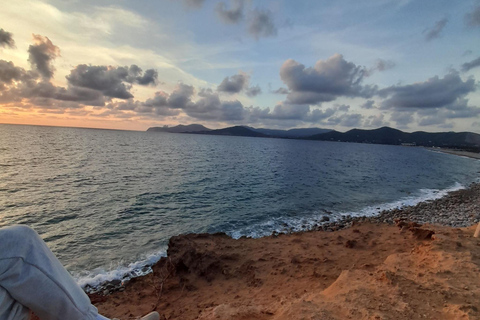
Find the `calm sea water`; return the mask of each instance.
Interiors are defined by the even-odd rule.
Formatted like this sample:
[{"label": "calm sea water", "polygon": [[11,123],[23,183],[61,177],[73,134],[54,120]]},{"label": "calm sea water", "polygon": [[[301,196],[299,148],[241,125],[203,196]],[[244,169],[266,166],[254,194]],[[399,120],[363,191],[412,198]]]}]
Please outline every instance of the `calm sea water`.
[{"label": "calm sea water", "polygon": [[478,179],[480,161],[428,151],[422,148],[330,142],[138,132],[11,125],[0,125],[0,226],[27,224],[35,228],[67,268],[83,285],[113,278],[157,260],[164,253],[169,237],[184,233],[225,232],[235,237],[246,236],[258,237],[289,228],[296,230],[307,229],[330,210],[333,220],[343,214],[376,214],[382,209],[395,207],[441,196],[448,190],[461,188]]}]

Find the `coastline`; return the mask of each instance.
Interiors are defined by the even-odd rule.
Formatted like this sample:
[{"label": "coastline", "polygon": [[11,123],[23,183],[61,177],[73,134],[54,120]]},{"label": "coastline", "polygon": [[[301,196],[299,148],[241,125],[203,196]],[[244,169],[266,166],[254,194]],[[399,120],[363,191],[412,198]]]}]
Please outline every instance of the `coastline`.
[{"label": "coastline", "polygon": [[476,159],[480,159],[480,153],[478,153],[467,151],[450,149],[442,148],[425,148],[427,149],[435,152],[439,152],[449,154],[466,157]]},{"label": "coastline", "polygon": [[[480,184],[472,184],[469,188],[451,192],[447,196],[408,207],[381,212],[377,217],[346,217],[342,220],[322,225],[311,231],[286,234],[275,234],[268,237],[254,239],[245,237],[235,240],[223,234],[182,235],[170,239],[167,259],[163,258],[153,266],[153,274],[133,279],[126,286],[120,283],[101,294],[90,294],[92,301],[105,316],[130,319],[155,309],[166,319],[297,319],[312,317],[328,319],[364,318],[401,319],[433,318],[440,319],[457,318],[474,319],[480,316],[478,309],[472,302],[480,300],[480,289],[469,282],[480,272],[480,241],[472,237],[476,223],[480,218]],[[405,221],[419,222],[426,225],[409,224]]]}]

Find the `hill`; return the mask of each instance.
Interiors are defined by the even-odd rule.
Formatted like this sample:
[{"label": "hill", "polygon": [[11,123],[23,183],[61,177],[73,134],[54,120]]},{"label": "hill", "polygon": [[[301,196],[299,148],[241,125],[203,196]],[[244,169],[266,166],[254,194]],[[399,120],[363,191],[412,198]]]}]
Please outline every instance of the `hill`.
[{"label": "hill", "polygon": [[331,129],[313,128],[298,128],[286,130],[274,129],[260,128],[256,128],[246,127],[257,132],[259,132],[272,137],[283,138],[302,138],[307,137],[318,134],[326,133],[332,131]]},{"label": "hill", "polygon": [[333,131],[321,134],[314,135],[306,139],[315,140],[330,141],[353,142],[361,143],[384,144],[396,145],[407,144],[431,147],[448,147],[467,148],[478,147],[480,144],[480,135],[474,133],[466,132],[457,133],[453,132],[430,133],[420,131],[411,133],[407,133],[399,130],[387,127],[383,127],[372,130],[353,129],[344,133]]},{"label": "hill", "polygon": [[232,126],[234,127],[230,127],[221,129],[206,131],[191,132],[197,134],[219,135],[237,136],[256,137],[267,137],[269,136],[259,132],[257,132],[247,127],[241,126]]},{"label": "hill", "polygon": [[149,132],[158,132],[179,133],[187,133],[203,131],[204,132],[210,131],[211,129],[199,124],[192,124],[188,125],[179,125],[172,127],[165,126],[163,127],[151,127],[146,130]]}]

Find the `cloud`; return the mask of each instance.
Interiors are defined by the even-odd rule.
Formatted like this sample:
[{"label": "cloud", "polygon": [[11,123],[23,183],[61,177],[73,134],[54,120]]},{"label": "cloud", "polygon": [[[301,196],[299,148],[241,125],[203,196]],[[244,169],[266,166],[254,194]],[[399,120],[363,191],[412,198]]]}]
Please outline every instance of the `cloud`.
[{"label": "cloud", "polygon": [[205,90],[200,93],[201,98],[197,102],[189,104],[184,110],[188,116],[201,120],[216,121],[240,121],[245,119],[247,112],[240,101],[237,100],[233,101],[221,101],[217,93],[215,93],[210,90]]},{"label": "cloud", "polygon": [[360,106],[361,108],[366,109],[371,109],[375,108],[374,103],[374,101],[372,100],[367,100],[365,103]]},{"label": "cloud", "polygon": [[472,11],[466,14],[465,17],[465,21],[467,25],[472,27],[476,27],[480,26],[480,3],[478,3],[472,10]]},{"label": "cloud", "polygon": [[268,10],[262,10],[257,8],[251,12],[249,19],[247,32],[257,40],[262,37],[271,37],[277,35],[277,29],[275,25],[273,20],[272,13]]},{"label": "cloud", "polygon": [[191,100],[195,92],[195,90],[193,86],[181,83],[179,84],[178,84],[176,88],[169,96],[167,100],[167,104],[170,108],[179,109],[186,109],[187,107],[191,102]]},{"label": "cloud", "polygon": [[319,109],[311,109],[309,105],[300,105],[278,104],[273,109],[271,112],[261,114],[261,118],[286,121],[287,120],[291,120],[307,122],[317,122],[321,120],[325,119],[333,115],[337,110],[333,108],[329,108],[323,111]]},{"label": "cloud", "polygon": [[349,97],[361,97],[370,98],[375,92],[377,87],[365,86],[361,84],[367,72],[364,67],[357,66],[351,62],[347,62],[341,54],[336,54],[326,60],[321,60],[317,61],[314,67],[307,68],[303,65],[291,59],[284,62],[280,70],[280,76],[282,80],[287,86],[290,91],[287,97],[287,102],[293,104],[318,104],[324,102],[332,101],[342,96]]},{"label": "cloud", "polygon": [[[181,111],[177,109],[171,109],[162,103],[160,104],[151,103],[152,98],[145,102],[137,101],[130,99],[129,100],[113,102],[107,105],[107,109],[108,108],[115,111],[113,113],[103,114],[103,116],[112,114],[114,115],[119,114],[115,112],[120,112],[124,114],[124,111],[133,112],[132,116],[137,115],[144,116],[157,117],[174,116],[179,115]],[[164,94],[161,92],[157,92],[154,99]]]},{"label": "cloud", "polygon": [[379,114],[377,115],[373,115],[368,117],[364,122],[364,127],[374,128],[385,127],[383,126],[388,126],[391,124],[387,121],[385,121],[385,115],[383,114]]},{"label": "cloud", "polygon": [[448,22],[448,21],[447,17],[436,22],[434,26],[430,28],[427,28],[424,32],[426,41],[430,41],[439,37],[441,35],[440,34]]},{"label": "cloud", "polygon": [[394,111],[391,116],[390,120],[396,122],[397,126],[405,127],[414,122],[414,115],[416,115],[417,122],[420,126],[433,125],[452,126],[446,120],[477,117],[480,115],[480,108],[468,105],[468,99],[464,98],[470,93],[476,91],[476,84],[474,79],[470,78],[464,81],[460,77],[457,71],[452,71],[441,79],[437,76],[431,78],[426,81],[404,86],[394,86],[379,91],[379,95],[388,97],[381,104],[381,109],[393,109]]},{"label": "cloud", "polygon": [[216,7],[216,12],[222,22],[229,24],[234,24],[238,23],[243,19],[244,15],[243,11],[244,9],[244,0],[233,0],[232,5],[230,10],[226,8],[226,4],[223,2],[219,2]]},{"label": "cloud", "polygon": [[0,29],[0,47],[7,47],[14,48],[15,46],[15,42],[14,42],[12,33],[8,32],[3,29]]},{"label": "cloud", "polygon": [[278,94],[288,94],[289,92],[289,90],[285,88],[281,87],[276,90],[272,91],[273,93]]},{"label": "cloud", "polygon": [[197,9],[201,7],[202,7],[203,3],[204,5],[205,0],[182,0],[183,3],[186,7],[191,8]]},{"label": "cloud", "polygon": [[262,90],[259,85],[255,85],[257,86],[252,86],[246,89],[246,95],[250,97],[254,97],[262,93]]},{"label": "cloud", "polygon": [[101,91],[104,95],[112,98],[127,99],[133,98],[133,96],[130,92],[131,86],[134,83],[144,85],[155,84],[158,75],[156,71],[152,69],[147,70],[142,76],[142,69],[135,65],[128,67],[96,66],[81,64],[74,68],[67,77],[68,83],[72,85]]},{"label": "cloud", "polygon": [[380,71],[380,72],[388,70],[394,68],[396,64],[393,61],[389,60],[377,59],[376,63],[375,61],[375,66],[370,70]]},{"label": "cloud", "polygon": [[12,63],[14,62],[8,62],[4,60],[0,60],[0,83],[6,84],[10,84],[14,81],[18,81],[23,80],[27,73],[23,68],[17,67]]},{"label": "cloud", "polygon": [[92,106],[104,106],[105,102],[104,95],[100,92],[92,89],[70,86],[66,88],[55,86],[49,82],[45,81],[38,82],[25,82],[20,88],[20,93],[21,97],[29,99],[33,103],[37,98],[46,99],[45,101],[55,100],[69,102],[75,102]]},{"label": "cloud", "polygon": [[31,64],[32,68],[37,70],[45,79],[49,79],[53,77],[55,69],[51,64],[54,59],[60,55],[60,49],[51,42],[49,38],[34,34],[33,37],[35,43],[34,45],[30,45],[28,50],[29,54],[29,58],[28,60]]},{"label": "cloud", "polygon": [[472,69],[480,66],[480,57],[477,58],[469,62],[462,64],[462,71],[466,72]]},{"label": "cloud", "polygon": [[426,125],[443,124],[447,122],[445,121],[451,119],[472,118],[477,117],[480,113],[480,108],[476,107],[468,106],[468,99],[458,99],[450,108],[436,109],[426,109],[418,111],[417,113],[420,119],[419,124],[422,125]]},{"label": "cloud", "polygon": [[400,112],[396,111],[392,113],[390,117],[390,121],[392,121],[396,123],[397,127],[404,128],[408,128],[408,125],[414,122],[413,112]]},{"label": "cloud", "polygon": [[381,107],[387,109],[391,108],[396,109],[417,109],[451,107],[457,102],[469,93],[476,90],[475,80],[472,77],[465,81],[462,80],[457,72],[453,71],[441,78],[437,76],[431,78],[426,81],[404,86],[394,86],[383,89],[379,91],[380,96],[389,97],[381,103]]},{"label": "cloud", "polygon": [[249,76],[243,73],[239,73],[239,74],[224,78],[224,79],[217,88],[217,91],[232,94],[241,92],[248,84],[249,80]]},{"label": "cloud", "polygon": [[[157,83],[158,79],[158,72],[154,69],[147,69],[143,75],[141,75],[141,71],[143,71],[139,68],[138,67],[139,73],[135,78],[136,83],[140,84],[141,85],[154,85]],[[136,65],[131,65],[134,66]]]},{"label": "cloud", "polygon": [[346,127],[360,127],[362,123],[363,116],[362,115],[357,113],[358,114],[344,114],[339,116],[333,117],[331,117],[327,120],[328,124],[333,125],[340,125]]}]

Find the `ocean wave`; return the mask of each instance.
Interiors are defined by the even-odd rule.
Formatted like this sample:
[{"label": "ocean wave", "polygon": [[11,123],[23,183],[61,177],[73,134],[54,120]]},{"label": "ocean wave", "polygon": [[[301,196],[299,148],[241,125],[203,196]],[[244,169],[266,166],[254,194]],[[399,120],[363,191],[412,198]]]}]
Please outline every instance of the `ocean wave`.
[{"label": "ocean wave", "polygon": [[[405,197],[398,200],[386,203],[375,204],[356,211],[331,212],[326,210],[323,210],[307,217],[283,218],[275,218],[265,222],[239,230],[225,232],[233,238],[237,239],[243,236],[257,238],[271,235],[273,233],[282,233],[308,231],[313,229],[317,226],[322,224],[335,222],[346,216],[358,217],[379,215],[382,211],[389,210],[398,209],[410,206],[414,206],[421,202],[430,201],[444,197],[450,192],[465,189],[465,186],[457,182],[451,187],[444,189],[420,189],[417,194]],[[322,221],[326,215],[328,221]]]},{"label": "ocean wave", "polygon": [[[359,217],[364,216],[374,216],[380,214],[382,211],[402,208],[415,205],[421,202],[430,201],[444,197],[450,192],[466,188],[461,183],[456,183],[452,186],[445,189],[420,189],[416,195],[407,196],[396,201],[368,206],[358,211],[340,212],[332,212],[324,210],[308,217],[292,218],[277,218],[239,230],[225,231],[228,235],[235,239],[245,236],[253,238],[258,238],[271,235],[273,232],[277,233],[298,232],[311,230],[315,227],[324,223],[329,223],[337,221],[341,219],[345,216]],[[166,248],[157,252],[149,254],[138,260],[127,265],[121,264],[108,270],[101,268],[74,274],[74,277],[79,285],[87,292],[95,292],[100,290],[107,284],[115,280],[125,281],[137,277],[146,275],[152,272],[152,266],[162,258],[166,256]],[[326,215],[330,220],[327,222],[321,222]]]},{"label": "ocean wave", "polygon": [[160,251],[146,255],[140,259],[127,265],[120,264],[107,270],[103,268],[97,268],[91,271],[85,271],[72,274],[77,283],[87,292],[95,292],[101,289],[106,284],[116,280],[127,281],[134,278],[146,275],[152,272],[152,266],[161,259],[160,258],[166,256],[166,249],[159,250]]}]

